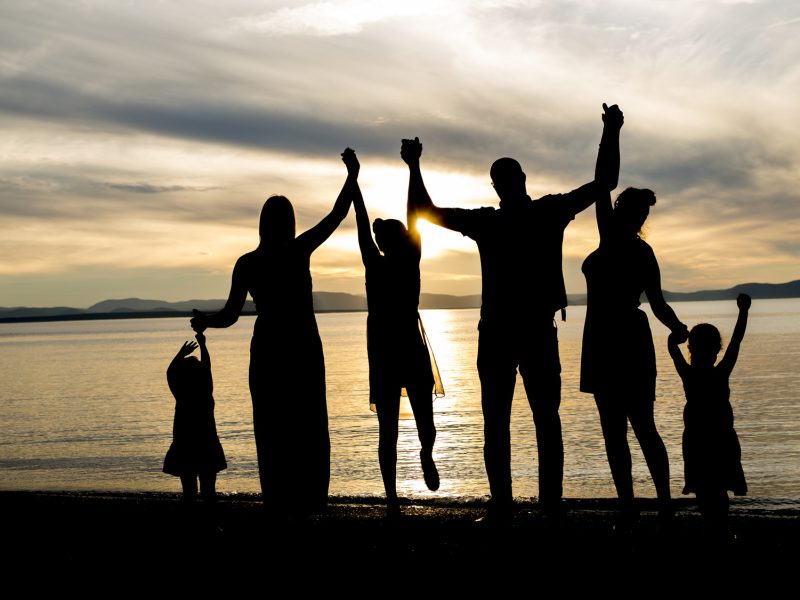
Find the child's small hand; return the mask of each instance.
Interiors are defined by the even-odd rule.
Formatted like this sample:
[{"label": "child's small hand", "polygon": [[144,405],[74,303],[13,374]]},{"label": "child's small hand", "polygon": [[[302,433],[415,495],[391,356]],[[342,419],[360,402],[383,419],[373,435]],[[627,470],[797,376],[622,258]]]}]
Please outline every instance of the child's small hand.
[{"label": "child's small hand", "polygon": [[682,329],[677,331],[673,332],[669,335],[668,342],[670,344],[678,345],[682,344],[686,342],[688,338],[688,333],[686,329]]},{"label": "child's small hand", "polygon": [[197,341],[200,345],[204,345],[206,342],[206,338],[203,332],[198,331],[195,336],[195,337]]},{"label": "child's small hand", "polygon": [[740,311],[748,311],[751,306],[751,298],[748,294],[740,293],[737,298],[737,305]]},{"label": "child's small hand", "polygon": [[206,315],[197,309],[193,309],[193,316],[190,321],[190,325],[194,331],[198,333],[202,333],[207,327],[206,320]]},{"label": "child's small hand", "polygon": [[191,354],[194,350],[198,348],[198,344],[193,341],[186,341],[183,345],[178,352],[178,357],[183,358]]}]

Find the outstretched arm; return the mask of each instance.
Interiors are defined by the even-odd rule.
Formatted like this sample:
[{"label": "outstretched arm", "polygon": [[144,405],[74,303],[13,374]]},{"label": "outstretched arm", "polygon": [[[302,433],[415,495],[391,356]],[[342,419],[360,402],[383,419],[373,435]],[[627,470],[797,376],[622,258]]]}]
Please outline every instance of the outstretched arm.
[{"label": "outstretched arm", "polygon": [[360,165],[355,152],[348,147],[342,154],[342,159],[348,169],[349,193],[351,195],[356,218],[359,246],[363,263],[365,267],[369,261],[379,256],[379,251],[373,239],[368,215],[357,178],[360,170]]},{"label": "outstretched arm", "polygon": [[457,229],[457,223],[454,223],[456,209],[442,208],[434,205],[426,189],[420,170],[420,159],[422,151],[422,145],[418,138],[412,139],[402,139],[401,156],[403,160],[409,167],[409,181],[407,211],[409,231],[416,230],[416,218],[422,217],[437,225],[451,229]]},{"label": "outstretched arm", "polygon": [[326,241],[344,219],[347,215],[352,198],[351,190],[354,179],[349,173],[347,178],[338,196],[330,213],[323,218],[318,224],[297,237],[297,243],[305,247],[307,253],[310,254]]},{"label": "outstretched arm", "polygon": [[226,328],[236,323],[240,315],[248,293],[245,274],[246,268],[246,255],[238,259],[233,271],[231,288],[229,293],[229,297],[224,307],[216,313],[207,315],[196,309],[193,310],[193,317],[191,321],[191,326],[196,332],[201,333],[208,327],[217,328]]},{"label": "outstretched arm", "polygon": [[745,294],[740,294],[737,298],[737,305],[739,309],[738,317],[735,325],[733,333],[725,353],[718,366],[729,374],[731,373],[738,358],[740,348],[746,329],[748,319],[748,315],[751,304],[751,299],[749,295]]},{"label": "outstretched arm", "polygon": [[673,332],[678,332],[684,335],[688,330],[685,324],[680,321],[673,310],[665,301],[661,287],[660,270],[656,259],[649,246],[645,246],[649,251],[649,259],[646,268],[646,279],[644,289],[654,316]]}]

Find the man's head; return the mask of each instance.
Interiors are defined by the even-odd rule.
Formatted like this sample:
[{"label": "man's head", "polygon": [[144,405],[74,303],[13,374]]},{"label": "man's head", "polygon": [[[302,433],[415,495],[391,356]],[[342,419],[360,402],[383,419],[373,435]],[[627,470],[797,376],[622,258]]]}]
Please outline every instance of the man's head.
[{"label": "man's head", "polygon": [[490,174],[495,190],[501,201],[501,207],[504,202],[508,203],[517,201],[523,199],[527,196],[526,185],[526,176],[518,162],[512,158],[504,157],[495,161],[491,167]]}]

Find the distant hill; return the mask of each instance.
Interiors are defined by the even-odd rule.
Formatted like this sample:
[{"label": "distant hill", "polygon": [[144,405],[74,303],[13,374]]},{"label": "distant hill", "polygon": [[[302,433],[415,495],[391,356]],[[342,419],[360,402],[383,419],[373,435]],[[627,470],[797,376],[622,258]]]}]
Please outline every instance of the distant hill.
[{"label": "distant hill", "polygon": [[[66,307],[34,308],[24,307],[0,308],[0,322],[55,320],[69,320],[119,318],[144,318],[182,316],[190,315],[193,308],[206,312],[214,312],[223,307],[226,300],[202,300],[198,299],[175,302],[135,298],[103,300],[85,309]],[[800,279],[781,284],[747,283],[722,290],[708,290],[684,293],[664,291],[665,298],[671,302],[688,301],[733,300],[740,293],[747,293],[755,299],[786,298],[800,297]],[[315,311],[322,312],[366,311],[366,296],[331,292],[315,292],[313,296]],[[480,307],[481,295],[461,296],[423,293],[420,297],[420,309],[455,309]],[[574,306],[586,303],[586,294],[569,295],[569,303]],[[243,314],[255,314],[255,305],[248,299],[243,310]]]},{"label": "distant hill", "polygon": [[748,283],[742,284],[723,290],[708,290],[684,293],[663,291],[666,301],[697,301],[730,300],[734,299],[741,293],[746,293],[754,299],[769,299],[792,298],[800,297],[800,279],[786,283],[780,284]]}]

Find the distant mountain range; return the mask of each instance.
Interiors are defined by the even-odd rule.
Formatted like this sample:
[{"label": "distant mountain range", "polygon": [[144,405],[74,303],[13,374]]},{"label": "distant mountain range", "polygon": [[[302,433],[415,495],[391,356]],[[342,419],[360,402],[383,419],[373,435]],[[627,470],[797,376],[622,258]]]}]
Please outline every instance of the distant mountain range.
[{"label": "distant mountain range", "polygon": [[[32,308],[26,307],[0,308],[0,322],[107,319],[114,318],[146,318],[183,316],[191,314],[193,308],[206,312],[217,311],[225,304],[225,300],[191,300],[176,302],[133,298],[104,300],[86,309],[66,307]],[[800,297],[800,279],[786,283],[778,284],[750,283],[742,284],[723,290],[708,290],[684,293],[664,291],[665,298],[670,302],[692,301],[733,300],[740,293],[747,293],[755,299],[793,298]],[[366,311],[366,296],[342,293],[324,292],[315,292],[313,296],[315,311],[322,312]],[[461,296],[423,293],[420,297],[420,309],[439,309],[478,308],[481,302],[480,295]],[[574,305],[586,304],[586,294],[569,295],[569,304]],[[244,314],[255,314],[255,306],[249,299],[244,306]]]}]

